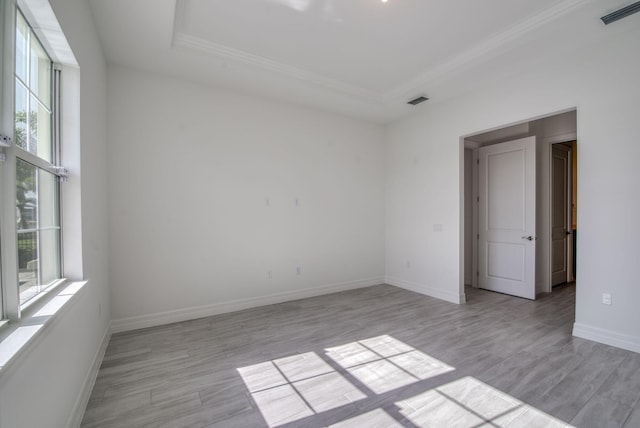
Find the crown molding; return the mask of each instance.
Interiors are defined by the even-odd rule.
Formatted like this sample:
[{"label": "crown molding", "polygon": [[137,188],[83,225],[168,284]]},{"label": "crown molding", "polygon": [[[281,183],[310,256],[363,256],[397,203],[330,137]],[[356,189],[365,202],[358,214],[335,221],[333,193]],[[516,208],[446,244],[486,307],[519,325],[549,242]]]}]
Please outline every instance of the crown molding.
[{"label": "crown molding", "polygon": [[238,63],[242,63],[278,74],[282,75],[344,94],[358,98],[368,102],[374,102],[381,103],[383,100],[379,93],[355,86],[302,69],[265,58],[223,45],[215,43],[183,33],[178,32],[174,35],[173,46],[185,48],[207,53],[217,58],[228,60]]},{"label": "crown molding", "polygon": [[450,77],[474,65],[487,61],[492,53],[496,54],[527,34],[595,0],[565,0],[544,10],[530,18],[513,25],[505,30],[496,34],[473,46],[462,53],[453,57],[416,78],[384,94],[383,98],[388,101],[405,97],[427,87],[432,82]]},{"label": "crown molding", "polygon": [[487,61],[492,57],[509,48],[509,46],[527,34],[595,0],[565,0],[484,40],[461,53],[428,70],[419,76],[387,92],[376,92],[290,65],[191,35],[184,30],[184,18],[188,0],[176,0],[172,47],[188,49],[206,53],[212,57],[247,65],[304,82],[367,102],[383,105],[393,103],[419,92],[427,91],[434,82],[450,79],[464,70]]},{"label": "crown molding", "polygon": [[275,61],[267,58],[191,35],[185,32],[183,27],[186,4],[186,0],[177,0],[174,24],[172,46],[190,49],[206,53],[217,58],[245,64],[301,81],[330,90],[357,98],[370,103],[382,103],[383,99],[379,93],[334,79],[293,66]]}]

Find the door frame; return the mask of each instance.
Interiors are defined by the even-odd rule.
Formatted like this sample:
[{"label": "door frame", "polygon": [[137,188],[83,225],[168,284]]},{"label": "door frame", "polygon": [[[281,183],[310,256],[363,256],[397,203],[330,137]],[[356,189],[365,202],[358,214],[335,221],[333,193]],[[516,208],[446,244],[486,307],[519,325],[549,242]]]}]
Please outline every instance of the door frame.
[{"label": "door frame", "polygon": [[[548,213],[550,220],[553,213],[553,201],[552,197],[553,189],[553,172],[551,167],[553,156],[553,152],[551,149],[554,144],[570,143],[577,140],[577,133],[569,133],[543,139],[543,144],[548,144],[550,148],[548,160],[549,166],[549,213]],[[567,203],[569,207],[568,211],[569,221],[568,226],[571,227],[572,209],[571,205],[573,189],[572,184],[573,179],[572,172],[572,161],[573,149],[569,149],[569,153],[567,189]],[[550,221],[548,230],[546,232],[548,236],[548,268],[547,292],[552,292],[553,287],[552,282],[552,226]],[[572,276],[572,265],[573,235],[567,244],[568,259],[567,260],[567,282]]]},{"label": "door frame", "polygon": [[[459,138],[459,199],[460,203],[459,226],[459,291],[461,298],[461,303],[465,303],[466,299],[465,290],[465,247],[464,243],[465,237],[465,210],[469,207],[465,207],[465,183],[464,179],[465,173],[465,148],[473,150],[472,172],[472,188],[473,216],[472,220],[473,228],[473,237],[477,237],[478,227],[477,199],[478,195],[477,183],[478,179],[477,158],[477,149],[481,145],[466,139],[480,134],[546,118],[577,110],[577,106],[569,108],[519,121],[504,124],[491,128],[465,134]],[[574,132],[550,137],[540,138],[538,144],[548,145],[549,149],[547,160],[549,167],[551,162],[551,144],[578,141],[578,130]],[[549,223],[548,230],[538,230],[538,236],[542,233],[547,235],[548,244],[545,248],[547,259],[547,271],[542,274],[547,278],[546,285],[540,292],[551,292],[551,227]],[[472,239],[472,287],[477,288],[478,284],[477,275],[478,260],[477,239]],[[551,215],[550,209],[551,201],[551,177],[549,177],[548,184],[549,211],[547,215]],[[541,155],[538,160],[545,159]],[[547,168],[548,174],[551,168]]]}]

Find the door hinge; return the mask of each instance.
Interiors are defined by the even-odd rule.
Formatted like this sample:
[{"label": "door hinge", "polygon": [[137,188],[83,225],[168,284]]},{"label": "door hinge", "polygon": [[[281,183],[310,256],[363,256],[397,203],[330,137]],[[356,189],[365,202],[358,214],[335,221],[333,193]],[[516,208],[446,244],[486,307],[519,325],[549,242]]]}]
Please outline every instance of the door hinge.
[{"label": "door hinge", "polygon": [[477,274],[478,277],[479,275],[479,271],[478,270],[476,274]]},{"label": "door hinge", "polygon": [[478,195],[477,200],[478,204],[480,199]]},{"label": "door hinge", "polygon": [[480,161],[481,160],[477,159],[477,165],[479,165]]},{"label": "door hinge", "polygon": [[479,239],[479,234],[477,234],[477,239]]}]

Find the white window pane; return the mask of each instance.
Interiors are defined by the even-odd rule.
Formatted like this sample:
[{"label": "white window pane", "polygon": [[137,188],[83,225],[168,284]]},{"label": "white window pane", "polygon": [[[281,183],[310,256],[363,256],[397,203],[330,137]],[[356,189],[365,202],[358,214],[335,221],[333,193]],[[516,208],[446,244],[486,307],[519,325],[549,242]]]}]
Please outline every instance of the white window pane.
[{"label": "white window pane", "polygon": [[50,173],[40,169],[38,172],[38,196],[39,214],[38,214],[40,233],[39,238],[39,253],[41,281],[41,285],[46,285],[55,280],[60,278],[60,244],[59,213],[58,204],[59,200],[58,191],[59,187],[57,177]]},{"label": "white window pane", "polygon": [[59,227],[59,216],[58,203],[59,199],[58,194],[58,180],[56,176],[44,170],[40,169],[38,172],[38,199],[39,211],[38,216],[39,224],[39,228],[44,228]]},{"label": "white window pane", "polygon": [[50,108],[51,90],[51,61],[36,37],[32,35],[31,39],[30,72],[30,89],[46,107]]},{"label": "white window pane", "polygon": [[[59,179],[49,171],[50,165],[32,159],[34,155],[50,164],[54,164],[56,151],[52,127],[54,116],[52,110],[54,104],[52,91],[53,63],[22,14],[18,10],[15,31],[15,67],[14,71],[15,87],[15,144],[24,150],[16,150],[15,171],[15,183],[8,184],[16,189],[15,201],[16,221],[15,230],[17,241],[15,250],[17,254],[18,283],[4,284],[18,290],[20,305],[25,303],[43,291],[50,284],[61,277],[61,239],[59,205]],[[26,160],[42,166],[36,166]]]},{"label": "white window pane", "polygon": [[47,161],[52,162],[51,113],[43,105],[38,102],[36,98],[32,96],[30,100],[29,130],[28,151]]},{"label": "white window pane", "polygon": [[36,229],[38,224],[38,217],[37,171],[36,167],[18,158],[16,164],[16,187],[17,219],[18,232],[26,230]]},{"label": "white window pane", "polygon": [[17,76],[24,82],[28,82],[27,75],[28,45],[28,40],[29,28],[21,14],[18,14],[17,20],[16,43],[16,67],[15,71]]},{"label": "white window pane", "polygon": [[17,214],[18,244],[18,264],[19,292],[21,304],[38,294],[38,238],[36,230],[38,222],[37,169],[32,165],[19,159],[16,162],[16,192]]},{"label": "white window pane", "polygon": [[36,295],[39,292],[38,281],[39,272],[38,271],[37,232],[18,232],[18,269],[19,289],[20,303],[22,304]]},{"label": "white window pane", "polygon": [[28,90],[20,81],[16,79],[15,98],[15,141],[18,146],[24,149],[27,149],[28,112]]},{"label": "white window pane", "polygon": [[19,292],[21,305],[41,291],[43,287],[60,278],[60,234],[58,204],[59,200],[59,188],[58,179],[52,174],[18,158],[16,162],[16,195],[17,213]]},{"label": "white window pane", "polygon": [[60,245],[60,233],[59,229],[50,229],[40,231],[39,248],[39,254],[41,277],[41,284],[45,286],[60,278],[60,265],[59,261]]}]

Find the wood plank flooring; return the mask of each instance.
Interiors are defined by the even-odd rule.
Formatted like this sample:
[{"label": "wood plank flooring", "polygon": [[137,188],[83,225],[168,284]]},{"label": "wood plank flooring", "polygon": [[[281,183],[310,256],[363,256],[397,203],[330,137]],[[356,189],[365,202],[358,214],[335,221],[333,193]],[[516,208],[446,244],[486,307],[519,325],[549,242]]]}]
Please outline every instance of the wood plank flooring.
[{"label": "wood plank flooring", "polygon": [[387,285],[377,286],[115,335],[109,345],[81,427],[288,427],[481,427],[551,426],[606,427],[640,427],[640,355],[571,336],[576,286],[563,286],[534,302],[481,290],[467,289],[469,304],[455,305]]}]

